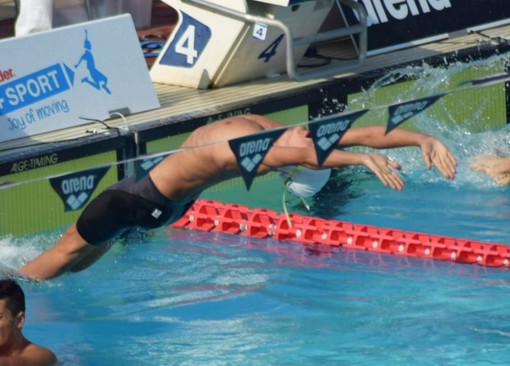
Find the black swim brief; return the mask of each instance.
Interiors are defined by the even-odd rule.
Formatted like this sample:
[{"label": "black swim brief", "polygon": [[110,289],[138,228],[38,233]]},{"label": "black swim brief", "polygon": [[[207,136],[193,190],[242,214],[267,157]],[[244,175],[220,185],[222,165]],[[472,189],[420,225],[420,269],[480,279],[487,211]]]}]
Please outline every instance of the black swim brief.
[{"label": "black swim brief", "polygon": [[155,186],[148,174],[137,182],[135,177],[129,177],[115,184],[97,196],[85,209],[78,220],[76,225],[78,233],[90,244],[96,245],[104,243],[113,239],[132,228],[138,228],[151,229],[163,226],[178,220],[191,206],[195,200],[188,202],[177,202],[170,200],[161,194]]}]

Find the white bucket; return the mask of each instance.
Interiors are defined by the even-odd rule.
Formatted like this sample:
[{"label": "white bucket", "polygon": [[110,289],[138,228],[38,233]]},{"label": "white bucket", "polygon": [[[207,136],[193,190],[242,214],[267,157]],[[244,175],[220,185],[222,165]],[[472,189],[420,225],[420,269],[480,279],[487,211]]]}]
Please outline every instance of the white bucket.
[{"label": "white bucket", "polygon": [[151,23],[152,9],[152,0],[123,0],[123,12],[130,13],[133,19],[136,29],[140,29],[149,27]]}]

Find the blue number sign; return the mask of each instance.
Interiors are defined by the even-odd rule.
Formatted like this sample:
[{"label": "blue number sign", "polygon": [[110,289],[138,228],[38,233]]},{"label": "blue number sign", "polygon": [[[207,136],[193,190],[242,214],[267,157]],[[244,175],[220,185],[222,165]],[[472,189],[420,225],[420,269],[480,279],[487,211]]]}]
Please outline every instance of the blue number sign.
[{"label": "blue number sign", "polygon": [[160,59],[160,63],[164,65],[176,66],[180,67],[191,68],[195,65],[203,52],[211,37],[211,32],[210,28],[196,19],[183,12],[182,13],[182,22],[172,42]]}]

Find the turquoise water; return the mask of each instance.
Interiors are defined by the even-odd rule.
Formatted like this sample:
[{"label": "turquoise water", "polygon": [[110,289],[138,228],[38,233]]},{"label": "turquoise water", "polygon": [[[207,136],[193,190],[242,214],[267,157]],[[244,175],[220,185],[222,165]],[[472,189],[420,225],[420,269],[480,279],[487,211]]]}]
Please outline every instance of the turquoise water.
[{"label": "turquoise water", "polygon": [[[120,244],[86,272],[70,275],[45,283],[25,283],[29,307],[25,333],[31,339],[53,349],[66,365],[343,365],[506,365],[510,356],[510,279],[508,270],[384,255],[236,236],[165,228],[143,239]],[[311,214],[368,224],[488,241],[509,242],[510,192],[471,172],[461,162],[457,181],[447,182],[420,166],[414,151],[396,151],[394,158],[405,162],[406,188],[401,192],[393,192],[383,187],[366,172],[353,169],[342,170],[312,205]],[[57,239],[57,233],[19,242],[14,239],[4,239],[2,245],[15,254],[1,262],[17,262],[20,254],[30,257]],[[291,211],[305,212],[301,205],[291,206]]]},{"label": "turquoise water", "polygon": [[[22,283],[27,295],[28,313],[24,331],[28,338],[54,350],[64,365],[439,365],[506,365],[510,356],[510,271],[502,269],[393,256],[222,234],[163,228],[142,239],[131,239],[125,244],[118,244],[89,270],[41,283]],[[423,117],[420,128],[430,133],[439,132],[460,159],[456,181],[445,181],[434,171],[425,170],[417,149],[399,149],[387,153],[403,165],[402,174],[407,184],[402,192],[394,192],[384,187],[363,169],[351,168],[340,170],[313,202],[310,213],[298,202],[288,202],[291,212],[427,233],[509,244],[510,189],[496,186],[488,179],[469,170],[469,160],[477,154],[496,151],[509,152],[508,130],[472,134],[461,128],[443,128],[443,122]],[[0,263],[16,268],[53,243],[60,233],[56,232],[27,239],[1,238]],[[280,202],[260,196],[261,206],[281,210]]]}]

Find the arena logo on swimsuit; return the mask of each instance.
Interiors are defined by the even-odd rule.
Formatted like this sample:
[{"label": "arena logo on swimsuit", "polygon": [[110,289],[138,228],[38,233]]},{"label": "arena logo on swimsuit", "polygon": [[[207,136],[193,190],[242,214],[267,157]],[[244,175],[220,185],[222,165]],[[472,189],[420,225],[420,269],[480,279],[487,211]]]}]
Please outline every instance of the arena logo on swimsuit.
[{"label": "arena logo on swimsuit", "polygon": [[361,2],[364,6],[368,14],[368,26],[383,23],[387,23],[391,21],[391,19],[397,20],[403,20],[411,16],[416,16],[434,11],[441,11],[452,7],[451,0],[356,0],[357,2]]}]

